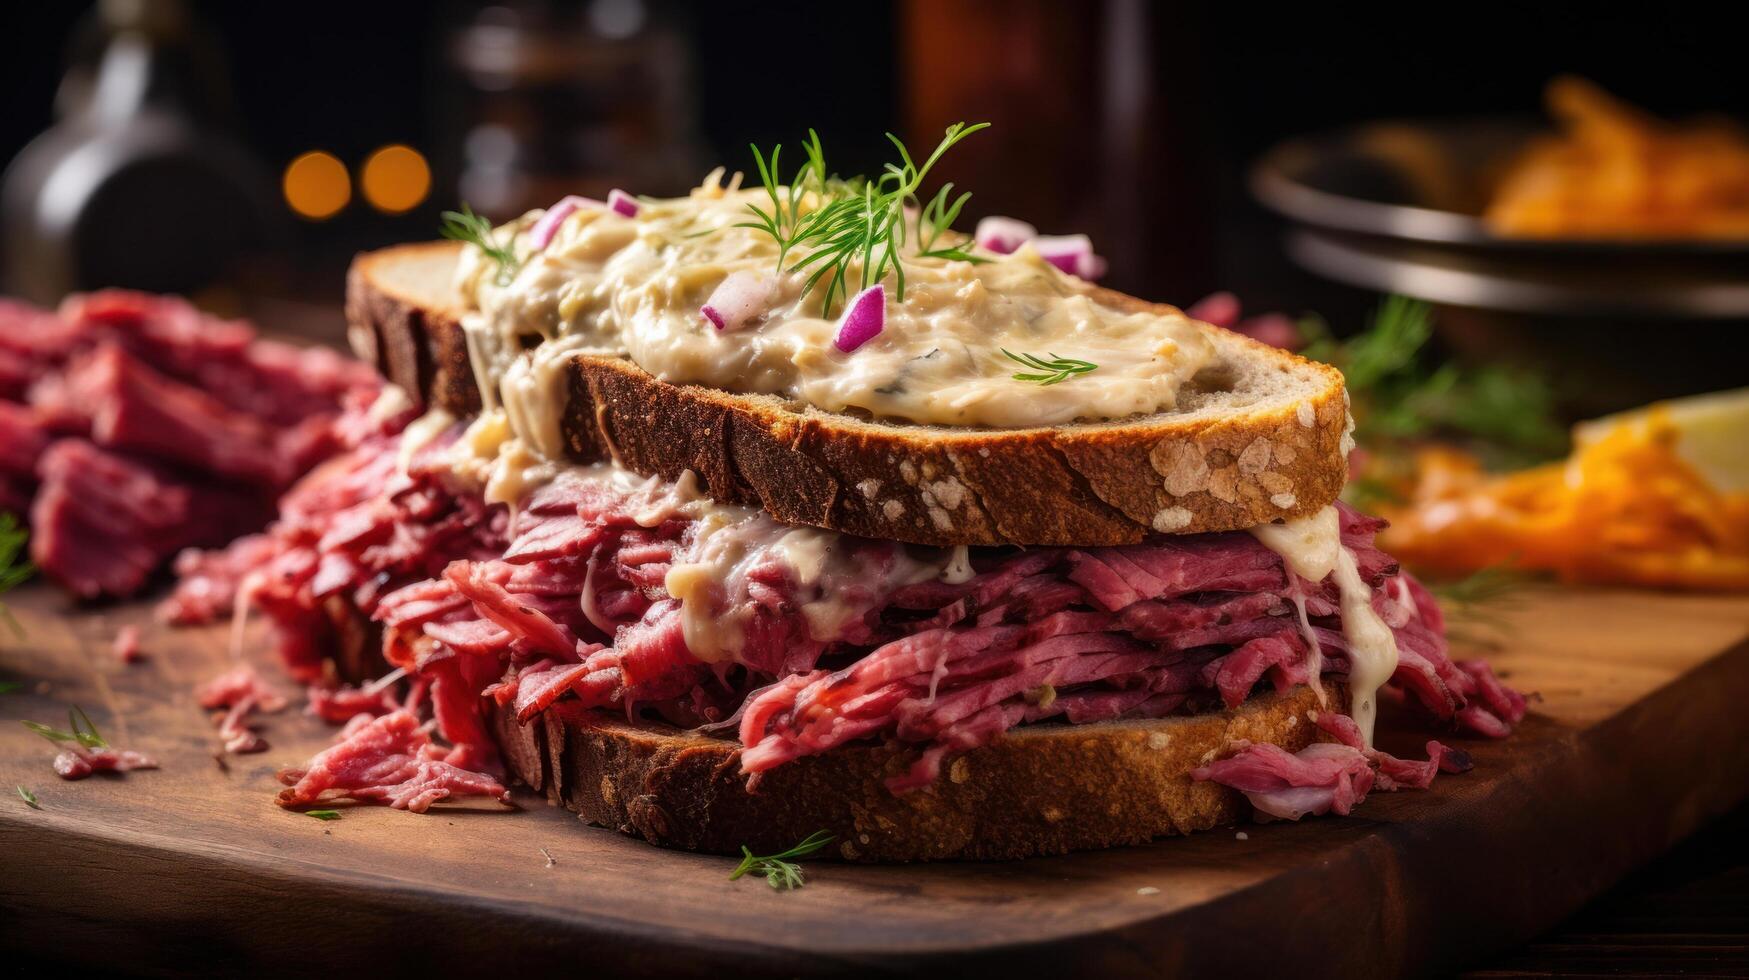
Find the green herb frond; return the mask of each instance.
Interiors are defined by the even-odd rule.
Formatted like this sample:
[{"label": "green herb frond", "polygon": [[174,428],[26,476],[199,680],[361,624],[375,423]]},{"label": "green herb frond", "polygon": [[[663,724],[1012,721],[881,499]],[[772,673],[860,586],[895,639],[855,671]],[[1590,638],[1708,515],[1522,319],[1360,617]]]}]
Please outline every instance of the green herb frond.
[{"label": "green herb frond", "polygon": [[1298,325],[1308,341],[1300,353],[1342,369],[1354,401],[1358,440],[1376,451],[1387,450],[1391,444],[1440,434],[1472,440],[1488,462],[1506,466],[1526,465],[1558,456],[1566,447],[1566,431],[1556,422],[1553,391],[1544,380],[1524,370],[1498,366],[1466,367],[1450,363],[1430,371],[1422,365],[1420,354],[1432,335],[1432,311],[1428,303],[1392,295],[1383,302],[1365,331],[1346,340],[1336,340],[1320,318],[1303,318]]},{"label": "green herb frond", "polygon": [[736,880],[750,873],[763,875],[774,890],[796,889],[805,883],[801,867],[789,860],[813,854],[835,839],[834,835],[822,830],[812,834],[795,846],[778,854],[769,856],[755,856],[748,847],[742,846],[743,858],[728,880]]},{"label": "green herb frond", "polygon": [[483,216],[473,213],[469,204],[463,203],[461,212],[443,211],[441,233],[444,238],[466,243],[477,247],[490,259],[495,262],[498,268],[496,279],[499,285],[507,284],[514,275],[519,263],[514,252],[514,233],[509,243],[499,244],[491,222]]},{"label": "green herb frond", "polygon": [[1017,353],[1001,348],[1001,353],[1010,359],[1034,370],[1012,374],[1014,380],[1037,383],[1042,386],[1058,384],[1076,375],[1085,374],[1096,370],[1099,365],[1083,360],[1059,357],[1053,353],[1048,354],[1048,360],[1030,353]]},{"label": "green herb frond", "polygon": [[26,805],[33,809],[41,810],[41,806],[35,794],[23,785],[20,784],[16,786],[17,792]]},{"label": "green herb frond", "polygon": [[69,730],[61,730],[36,722],[27,720],[22,722],[24,726],[44,738],[56,743],[73,741],[88,749],[105,748],[108,744],[89,717],[82,708],[76,706],[68,710]]},{"label": "green herb frond", "polygon": [[[0,513],[0,593],[4,593],[22,584],[34,574],[35,568],[29,561],[21,560],[29,533],[12,513]],[[0,618],[5,619],[14,634],[22,639],[23,630],[4,605],[0,603]]]},{"label": "green herb frond", "polygon": [[314,810],[305,811],[305,815],[318,820],[326,822],[341,819],[341,815],[338,810],[330,809],[318,809]]},{"label": "green herb frond", "polygon": [[[767,157],[755,145],[751,150],[771,207],[748,204],[753,220],[739,225],[768,233],[779,245],[778,271],[807,273],[803,292],[822,289],[822,313],[829,317],[839,301],[893,275],[897,301],[904,298],[905,278],[900,256],[911,234],[915,233],[922,255],[977,262],[962,246],[936,247],[971,196],[967,192],[954,199],[949,183],[925,204],[917,195],[928,173],[948,150],[989,123],[968,125],[962,122],[947,128],[942,140],[921,164],[916,163],[904,143],[891,133],[886,134],[899,154],[899,163],[887,163],[878,179],[838,178],[829,174],[818,135],[811,129],[804,149],[808,158],[787,186],[781,183],[779,164],[781,143]],[[809,253],[786,266],[791,252],[800,246]]]}]

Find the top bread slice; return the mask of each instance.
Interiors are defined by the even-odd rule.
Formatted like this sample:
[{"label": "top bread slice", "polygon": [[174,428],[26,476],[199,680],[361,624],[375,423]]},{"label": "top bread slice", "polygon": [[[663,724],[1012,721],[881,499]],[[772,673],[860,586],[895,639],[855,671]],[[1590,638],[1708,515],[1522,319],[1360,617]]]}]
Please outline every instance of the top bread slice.
[{"label": "top bread slice", "polygon": [[[1114,545],[1134,543],[1151,534],[1236,530],[1313,513],[1334,501],[1346,481],[1347,400],[1340,371],[1205,324],[1217,356],[1182,392],[1178,408],[1155,415],[1043,428],[1001,429],[877,422],[823,411],[783,398],[659,381],[626,358],[579,354],[571,362],[569,402],[562,429],[578,461],[613,459],[635,471],[675,479],[690,468],[716,500],[759,506],[781,521],[817,526],[855,535],[931,545]],[[433,242],[393,247],[357,256],[348,275],[348,332],[355,351],[417,400],[465,417],[481,408],[461,324],[464,302],[454,284],[459,243]],[[1125,309],[1163,308],[1114,291],[1094,289],[1100,301]]]}]

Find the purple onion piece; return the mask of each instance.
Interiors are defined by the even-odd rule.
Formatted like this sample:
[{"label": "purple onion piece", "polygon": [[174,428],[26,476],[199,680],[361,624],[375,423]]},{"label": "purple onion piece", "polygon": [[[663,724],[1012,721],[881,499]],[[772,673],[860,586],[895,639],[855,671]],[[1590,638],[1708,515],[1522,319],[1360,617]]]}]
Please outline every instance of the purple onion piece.
[{"label": "purple onion piece", "polygon": [[1094,254],[1090,239],[1083,234],[1064,236],[1041,236],[1032,240],[1031,244],[1041,257],[1066,273],[1090,280],[1100,278],[1108,267],[1104,259]]},{"label": "purple onion piece", "polygon": [[835,344],[842,352],[851,353],[879,334],[884,328],[886,309],[886,296],[884,285],[878,283],[861,292],[852,298],[839,322]]},{"label": "purple onion piece", "polygon": [[636,199],[622,190],[615,188],[610,191],[607,200],[606,205],[609,210],[628,218],[636,217],[639,212],[640,206]]},{"label": "purple onion piece", "polygon": [[745,271],[737,271],[726,277],[716,288],[700,309],[701,315],[720,331],[737,329],[751,319],[765,311],[769,303],[774,282],[772,278]]},{"label": "purple onion piece", "polygon": [[549,244],[564,220],[584,205],[600,203],[575,195],[568,195],[550,207],[546,211],[536,222],[530,232],[531,247],[536,251],[544,250]]},{"label": "purple onion piece", "polygon": [[979,220],[974,233],[974,241],[979,246],[1000,254],[1010,254],[1026,242],[1038,237],[1038,230],[1033,226],[1017,219],[1001,216],[990,216]]}]

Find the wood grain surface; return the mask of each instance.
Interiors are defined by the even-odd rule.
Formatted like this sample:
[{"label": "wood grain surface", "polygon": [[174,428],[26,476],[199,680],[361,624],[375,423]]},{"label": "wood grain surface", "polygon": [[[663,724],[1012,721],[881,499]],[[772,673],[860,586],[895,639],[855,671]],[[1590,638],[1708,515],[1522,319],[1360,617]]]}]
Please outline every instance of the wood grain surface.
[{"label": "wood grain surface", "polygon": [[[1749,599],[1541,589],[1501,612],[1490,657],[1515,685],[1541,695],[1523,729],[1509,741],[1452,740],[1473,752],[1477,768],[1422,793],[1374,794],[1354,817],[1228,829],[1136,847],[1023,862],[880,867],[811,863],[806,889],[778,894],[756,879],[728,882],[732,860],[661,850],[579,822],[523,791],[516,811],[478,804],[415,814],[351,807],[331,823],[276,808],[274,771],[320,749],[333,730],[291,708],[262,722],[271,751],[215,763],[216,737],[191,688],[229,662],[224,630],[172,630],[152,624],[145,605],[81,610],[42,585],[8,598],[27,636],[0,636],[0,680],[22,683],[0,703],[0,947],[29,957],[148,973],[391,971],[534,968],[660,976],[828,975],[878,971],[1232,975],[1286,969],[1307,976],[1401,975],[1458,967],[1530,938],[1749,793]],[[155,754],[164,769],[63,783],[48,768],[55,748],[16,723],[27,718],[62,725],[68,704],[83,705],[113,743]],[[123,623],[142,624],[146,662],[129,667],[115,660],[110,641]],[[1428,736],[1396,721],[1381,740],[1409,752]],[[33,811],[13,794],[15,784],[33,789],[42,807]]]}]

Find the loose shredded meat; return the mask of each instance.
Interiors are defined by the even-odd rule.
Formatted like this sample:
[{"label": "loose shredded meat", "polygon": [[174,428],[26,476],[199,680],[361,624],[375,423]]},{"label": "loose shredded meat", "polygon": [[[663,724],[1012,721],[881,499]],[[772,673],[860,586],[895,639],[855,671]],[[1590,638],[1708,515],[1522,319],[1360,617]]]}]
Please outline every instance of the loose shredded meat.
[{"label": "loose shredded meat", "polygon": [[158,763],[153,759],[139,752],[108,747],[89,748],[75,744],[58,754],[53,761],[53,768],[61,778],[71,781],[85,778],[95,772],[124,772],[141,769],[158,769]]},{"label": "loose shredded meat", "polygon": [[367,366],[324,350],[302,350],[256,338],[252,327],[202,314],[183,301],[116,290],[69,298],[55,314],[0,299],[0,510],[30,514],[32,559],[44,572],[81,597],[134,594],[167,559],[183,548],[217,546],[266,523],[275,496],[310,467],[343,447],[338,423],[343,401],[370,399],[381,385]]},{"label": "loose shredded meat", "polygon": [[[739,733],[748,781],[780,765],[855,742],[888,740],[916,748],[916,763],[888,784],[895,793],[927,787],[951,754],[991,742],[1018,724],[1157,717],[1238,706],[1263,683],[1282,690],[1345,675],[1351,665],[1336,586],[1294,577],[1278,556],[1246,533],[1163,536],[1135,545],[1105,548],[973,549],[969,579],[893,574],[920,551],[841,535],[830,546],[860,570],[855,581],[834,592],[832,616],[809,616],[810,592],[778,549],[761,545],[743,555],[702,601],[736,625],[739,642],[727,657],[702,658],[689,646],[681,601],[667,592],[670,570],[697,560],[697,526],[686,510],[651,507],[659,486],[568,472],[525,499],[514,518],[453,481],[443,461],[460,428],[439,436],[399,467],[396,430],[402,421],[377,427],[293,488],[266,537],[268,556],[239,588],[273,623],[293,672],[313,675],[329,597],[341,596],[383,625],[385,659],[427,683],[446,764],[496,773],[497,754],[483,716],[483,694],[529,723],[557,702]],[[1425,589],[1372,543],[1383,522],[1343,507],[1340,534],[1402,654],[1390,688],[1431,721],[1457,730],[1498,737],[1524,716],[1524,701],[1482,666],[1449,659],[1439,607]],[[1323,712],[1329,740],[1298,755],[1253,746],[1208,766],[1204,776],[1256,794],[1267,813],[1344,812],[1373,789],[1426,786],[1440,768],[1460,768],[1461,755],[1431,742],[1426,763],[1403,760],[1350,744],[1334,710]]]},{"label": "loose shredded meat", "polygon": [[435,744],[412,711],[398,710],[382,717],[349,724],[335,745],[315,756],[304,768],[282,770],[278,777],[289,787],[278,794],[277,803],[288,808],[344,800],[385,805],[422,814],[437,802],[459,797],[486,796],[508,805],[508,791],[493,777],[463,769],[444,761],[451,751]]},{"label": "loose shredded meat", "polygon": [[119,629],[112,643],[112,651],[119,662],[126,664],[140,663],[144,657],[141,647],[141,631],[139,626],[130,624]]},{"label": "loose shredded meat", "polygon": [[241,664],[201,685],[196,691],[197,702],[205,709],[227,709],[217,720],[217,730],[227,752],[234,754],[247,754],[265,751],[270,745],[249,726],[249,718],[255,711],[276,712],[286,707],[286,698],[263,680],[252,665]]}]

